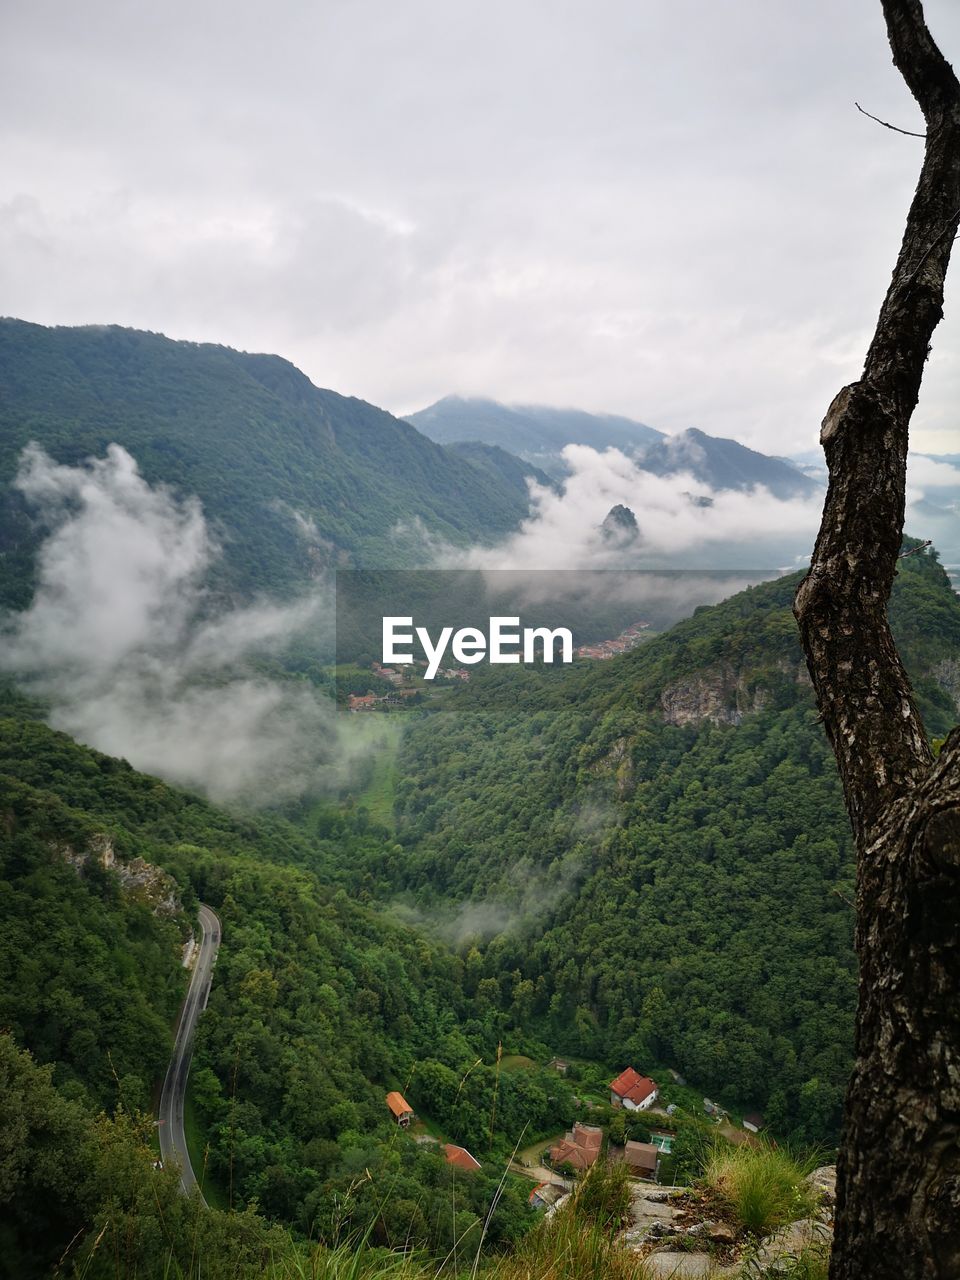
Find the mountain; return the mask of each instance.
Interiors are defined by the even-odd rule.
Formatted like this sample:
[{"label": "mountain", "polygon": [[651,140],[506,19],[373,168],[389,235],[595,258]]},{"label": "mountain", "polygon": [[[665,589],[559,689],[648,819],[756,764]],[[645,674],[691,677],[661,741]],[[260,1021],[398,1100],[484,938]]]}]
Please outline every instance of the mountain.
[{"label": "mountain", "polygon": [[566,444],[583,444],[598,450],[614,447],[634,458],[640,468],[662,476],[686,471],[710,488],[744,490],[761,484],[780,498],[803,497],[817,492],[818,485],[787,460],[769,457],[729,439],[713,437],[694,428],[670,437],[642,423],[622,417],[540,406],[507,406],[492,400],[449,396],[406,419],[438,443],[474,441],[498,445],[539,466],[560,481],[568,470],[560,453]]},{"label": "mountain", "polygon": [[612,446],[629,452],[661,439],[663,434],[648,426],[624,417],[592,414],[577,410],[534,405],[508,406],[489,399],[448,396],[425,409],[410,415],[406,419],[431,439],[443,444],[473,441],[499,446],[542,468],[556,479],[562,479],[565,469],[559,453],[569,443],[583,444],[599,450]]},{"label": "mountain", "polygon": [[820,486],[788,461],[762,454],[731,439],[710,436],[699,430],[691,428],[674,436],[666,437],[644,449],[636,460],[643,469],[658,475],[669,475],[684,471],[711,488],[723,490],[743,490],[761,485],[780,499],[802,498],[816,493]]},{"label": "mountain", "polygon": [[546,473],[530,463],[496,445],[486,444],[475,441],[452,442],[446,446],[448,452],[467,461],[479,471],[488,473],[497,485],[503,487],[506,492],[513,492],[519,502],[528,498],[527,480],[532,479],[542,486],[557,489],[556,482]]},{"label": "mountain", "polygon": [[[805,677],[790,606],[795,579],[781,578],[709,607],[621,658],[557,668],[479,668],[440,711],[407,717],[399,755],[376,779],[381,801],[395,798],[391,830],[372,821],[365,803],[321,804],[287,815],[231,814],[46,728],[24,697],[0,688],[0,1120],[16,1149],[5,1165],[0,1275],[184,1275],[200,1257],[210,1277],[304,1274],[311,1243],[360,1238],[368,1245],[422,1250],[437,1264],[458,1246],[473,1257],[483,1230],[495,1265],[531,1227],[530,1182],[504,1171],[519,1140],[547,1140],[571,1124],[586,1097],[591,1121],[625,1138],[624,1122],[606,1107],[610,1074],[635,1063],[651,1071],[675,1112],[670,1174],[691,1169],[713,1128],[698,1121],[704,1089],[729,1107],[761,1106],[773,1134],[833,1143],[849,1061],[855,981],[852,853],[837,777]],[[216,909],[224,929],[209,1005],[201,1017],[190,1081],[191,1123],[209,1214],[178,1195],[175,1171],[154,1169],[147,1104],[171,1045],[170,1019],[186,984],[181,953],[200,899]],[[931,730],[940,734],[956,717],[960,606],[933,554],[905,558],[891,602],[891,620]],[[401,1089],[423,1121],[415,1142],[397,1131],[383,1103],[386,1091]],[[470,1149],[483,1167],[464,1179],[428,1139],[436,1132]],[[545,1067],[558,1052],[571,1057],[569,1081]],[[682,1071],[696,1088],[671,1084],[670,1068]]]},{"label": "mountain", "polygon": [[602,537],[606,540],[621,544],[635,541],[639,535],[639,529],[635,514],[631,509],[621,504],[616,504],[606,515],[600,527]]},{"label": "mountain", "polygon": [[59,462],[74,464],[116,442],[131,452],[147,481],[165,483],[200,499],[224,546],[219,585],[246,594],[259,590],[278,593],[295,587],[325,563],[412,563],[417,556],[417,521],[433,536],[459,544],[494,538],[514,528],[528,511],[523,463],[505,456],[445,450],[406,423],[361,400],[318,388],[291,364],[277,356],[247,354],[216,345],[172,341],[160,335],[115,327],[49,328],[9,319],[0,321],[0,603],[25,605],[38,533],[20,498],[9,487],[23,446],[34,440]]},{"label": "mountain", "polygon": [[[835,1142],[850,1060],[856,972],[852,940],[853,853],[835,765],[819,721],[790,607],[797,574],[750,589],[695,615],[619,658],[560,669],[478,670],[450,710],[410,726],[399,759],[394,830],[403,849],[381,889],[410,894],[424,915],[450,910],[463,922],[463,945],[475,941],[477,982],[510,974],[517,1018],[556,1053],[669,1064],[729,1107],[753,1103],[776,1129],[812,1142]],[[891,604],[891,621],[930,733],[941,736],[957,721],[960,692],[960,604],[935,556],[918,553],[903,560]]]}]

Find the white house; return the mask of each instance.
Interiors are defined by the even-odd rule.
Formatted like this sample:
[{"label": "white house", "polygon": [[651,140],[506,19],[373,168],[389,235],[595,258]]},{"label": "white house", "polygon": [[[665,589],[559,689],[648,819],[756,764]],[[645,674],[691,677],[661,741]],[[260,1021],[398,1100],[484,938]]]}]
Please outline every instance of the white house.
[{"label": "white house", "polygon": [[658,1097],[658,1087],[652,1079],[640,1076],[632,1067],[624,1070],[610,1085],[612,1106],[620,1106],[631,1111],[641,1111],[651,1107]]}]

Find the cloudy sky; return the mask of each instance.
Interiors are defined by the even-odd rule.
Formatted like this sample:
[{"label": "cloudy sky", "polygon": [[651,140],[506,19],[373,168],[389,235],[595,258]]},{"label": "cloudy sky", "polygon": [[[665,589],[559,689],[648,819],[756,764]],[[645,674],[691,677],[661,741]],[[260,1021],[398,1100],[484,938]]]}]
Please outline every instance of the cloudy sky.
[{"label": "cloudy sky", "polygon": [[[167,1],[162,5],[34,0],[4,6],[0,34],[0,310],[41,323],[117,323],[287,355],[319,383],[405,413],[452,392],[626,413],[670,432],[694,425],[777,453],[812,447],[826,405],[841,384],[855,378],[893,263],[923,144],[871,124],[852,103],[911,130],[923,123],[890,61],[878,0],[417,0]],[[960,394],[960,263],[956,263],[916,422],[916,445],[931,451],[957,450],[954,409]],[[927,18],[945,53],[960,64],[960,7],[952,0],[927,0]]]}]

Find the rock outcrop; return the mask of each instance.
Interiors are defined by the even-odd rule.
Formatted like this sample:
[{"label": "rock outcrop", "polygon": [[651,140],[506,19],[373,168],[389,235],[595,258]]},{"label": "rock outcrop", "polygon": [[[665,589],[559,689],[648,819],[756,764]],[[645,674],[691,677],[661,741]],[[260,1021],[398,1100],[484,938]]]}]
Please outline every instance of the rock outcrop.
[{"label": "rock outcrop", "polygon": [[639,526],[633,511],[622,504],[616,504],[606,515],[600,527],[601,535],[606,542],[612,542],[619,545],[624,545],[635,542],[639,537]]},{"label": "rock outcrop", "polygon": [[952,700],[956,709],[960,713],[960,658],[945,658],[932,668],[930,674],[939,686]]},{"label": "rock outcrop", "polygon": [[122,892],[131,900],[141,902],[148,906],[154,915],[171,918],[180,914],[182,907],[176,882],[168,873],[138,856],[125,862],[117,857],[112,837],[105,833],[98,833],[89,837],[85,848],[77,849],[66,843],[57,843],[53,846],[55,854],[81,875],[91,862],[115,874],[119,880]]},{"label": "rock outcrop", "polygon": [[681,727],[689,725],[698,726],[706,721],[716,724],[739,725],[746,715],[762,711],[770,702],[769,692],[761,686],[749,688],[744,677],[727,668],[718,670],[702,672],[668,686],[660,696],[661,709],[666,723]]},{"label": "rock outcrop", "polygon": [[660,695],[661,711],[666,723],[677,726],[698,726],[707,721],[720,725],[739,725],[746,716],[760,712],[772,703],[776,684],[785,680],[799,684],[809,684],[809,675],[801,659],[794,662],[783,659],[765,672],[746,673],[726,664],[697,672],[666,687]]},{"label": "rock outcrop", "polygon": [[742,1231],[714,1195],[688,1187],[658,1187],[634,1183],[629,1224],[621,1236],[623,1244],[643,1256],[647,1276],[695,1280],[716,1280],[748,1274],[767,1275],[788,1269],[805,1250],[826,1253],[831,1240],[836,1181],[835,1166],[824,1166],[814,1171],[807,1180],[817,1195],[818,1204],[812,1216],[790,1223],[758,1241]]}]

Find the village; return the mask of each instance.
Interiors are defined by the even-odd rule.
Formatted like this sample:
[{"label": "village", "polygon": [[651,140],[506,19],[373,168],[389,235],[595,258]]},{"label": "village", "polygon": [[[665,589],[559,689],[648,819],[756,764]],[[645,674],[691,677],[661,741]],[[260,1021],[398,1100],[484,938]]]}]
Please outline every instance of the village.
[{"label": "village", "polygon": [[[413,700],[418,702],[431,692],[431,686],[424,682],[419,669],[425,669],[427,664],[422,660],[400,666],[386,666],[375,660],[370,664],[370,671],[376,680],[393,686],[390,690],[379,694],[370,689],[364,694],[348,693],[346,702],[347,710],[353,713],[384,711],[401,706]],[[450,668],[441,668],[437,671],[436,679],[450,683],[467,683],[471,674],[465,667]]]},{"label": "village", "polygon": [[[420,659],[408,664],[385,665],[375,659],[370,664],[369,669],[373,678],[379,683],[387,682],[392,688],[379,692],[371,688],[362,693],[348,693],[346,700],[347,710],[352,713],[379,711],[384,712],[407,704],[419,702],[432,691],[432,682],[424,681],[423,674],[428,666],[425,660]],[[627,627],[616,637],[578,646],[573,653],[576,658],[591,660],[606,660],[627,652],[652,636],[649,622],[640,620]],[[437,669],[435,679],[444,682],[449,686],[468,683],[472,673],[464,666],[448,666]]]},{"label": "village", "polygon": [[596,660],[604,660],[613,658],[631,650],[643,641],[651,637],[650,623],[645,621],[637,621],[625,629],[615,638],[579,646],[575,651],[575,657]]},{"label": "village", "polygon": [[[606,1126],[577,1119],[565,1133],[516,1153],[510,1164],[511,1171],[535,1182],[528,1199],[531,1209],[552,1212],[572,1193],[577,1180],[600,1161],[621,1162],[637,1184],[661,1185],[665,1159],[672,1154],[680,1117],[677,1104],[663,1102],[657,1081],[629,1066],[608,1083],[608,1107],[615,1120]],[[467,1173],[482,1169],[482,1163],[464,1147],[430,1134],[401,1092],[395,1089],[385,1095],[385,1104],[393,1121],[417,1143],[439,1146],[448,1165]],[[734,1144],[754,1142],[764,1123],[760,1113],[746,1113],[740,1127],[733,1124],[726,1110],[706,1097],[702,1099],[702,1116],[720,1128],[721,1134]],[[545,1065],[562,1078],[570,1072],[571,1062],[556,1056]],[[603,1104],[579,1098],[574,1100],[586,1111],[604,1111]],[[626,1136],[642,1117],[643,1140]],[[685,1079],[671,1070],[672,1082],[688,1092]]]}]

